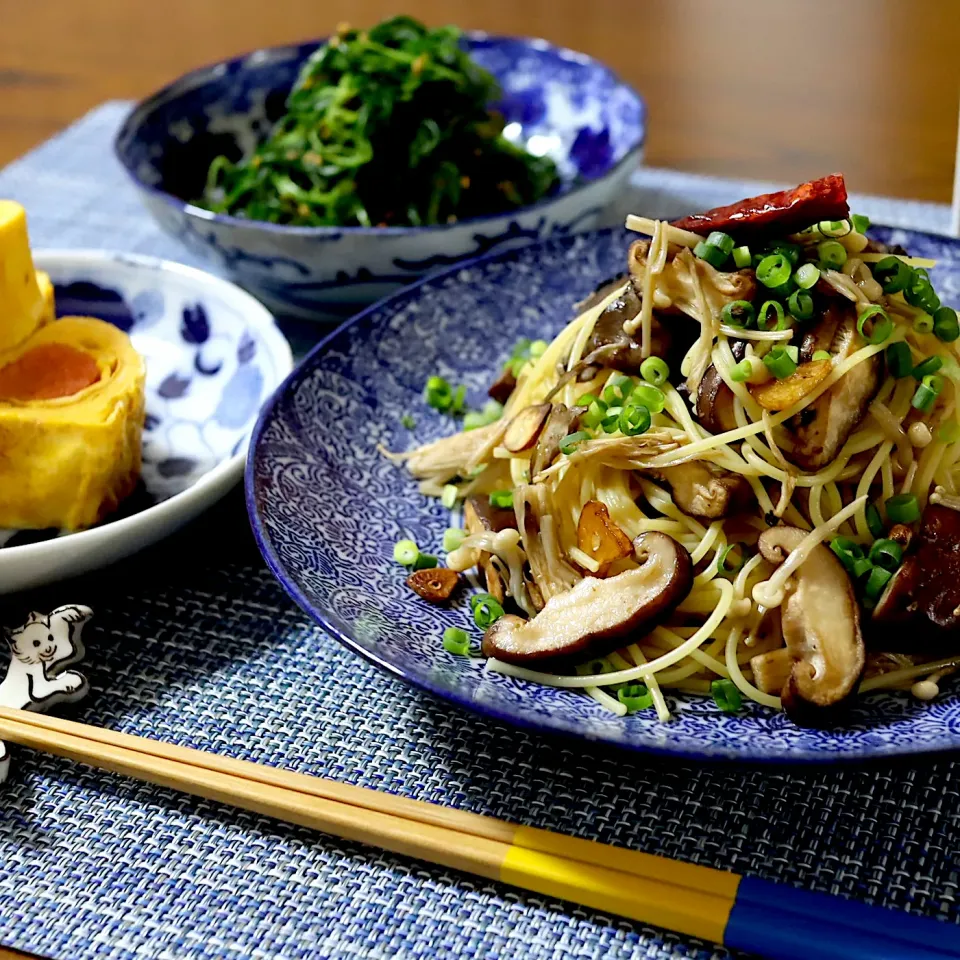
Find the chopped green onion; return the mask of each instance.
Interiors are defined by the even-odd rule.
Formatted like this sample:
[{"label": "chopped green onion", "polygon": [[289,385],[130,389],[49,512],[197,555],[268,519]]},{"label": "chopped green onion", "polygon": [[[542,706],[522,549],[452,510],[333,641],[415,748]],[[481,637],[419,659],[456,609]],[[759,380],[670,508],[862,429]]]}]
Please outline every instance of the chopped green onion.
[{"label": "chopped green onion", "polygon": [[604,418],[601,425],[604,433],[611,434],[616,432],[619,428],[619,418],[623,408],[621,407],[612,407],[608,412],[608,416]]},{"label": "chopped green onion", "polygon": [[463,656],[468,655],[470,650],[470,640],[468,635],[464,630],[454,627],[449,627],[444,630],[442,637],[442,644],[445,650],[451,654]]},{"label": "chopped green onion", "polygon": [[665,403],[665,395],[660,389],[650,384],[645,383],[641,383],[634,390],[630,398],[631,402],[645,406],[652,413],[659,413],[664,409]]},{"label": "chopped green onion", "polygon": [[394,561],[406,567],[412,567],[416,561],[419,555],[419,549],[414,541],[407,539],[402,539],[396,543],[393,549],[393,557]]},{"label": "chopped green onion", "polygon": [[805,263],[797,269],[793,276],[799,288],[807,290],[813,287],[817,283],[820,278],[820,271],[816,265],[812,263]]},{"label": "chopped green onion", "polygon": [[844,246],[835,239],[821,241],[817,246],[817,254],[823,269],[831,269],[836,270],[842,267],[845,263],[847,259],[847,252]]},{"label": "chopped green onion", "polygon": [[941,442],[948,443],[954,443],[960,440],[960,424],[954,418],[943,423],[938,432],[938,438]]},{"label": "chopped green onion", "polygon": [[448,509],[452,509],[455,505],[458,497],[459,491],[458,487],[454,484],[445,484],[442,490],[441,497],[441,504]]},{"label": "chopped green onion", "polygon": [[912,275],[908,284],[903,291],[904,297],[910,305],[921,308],[929,314],[934,314],[942,305],[933,287],[926,270],[922,268],[912,268]]},{"label": "chopped green onion", "polygon": [[738,328],[744,328],[750,326],[756,315],[755,309],[750,302],[743,300],[737,300],[728,303],[721,309],[720,318],[721,323]]},{"label": "chopped green onion", "polygon": [[786,353],[795,363],[799,363],[799,346],[791,344],[785,346],[783,348]]},{"label": "chopped green onion", "polygon": [[915,317],[913,324],[913,328],[915,332],[923,334],[933,333],[934,323],[933,317],[927,313],[923,313]]},{"label": "chopped green onion", "polygon": [[470,411],[465,415],[463,423],[465,431],[479,428],[490,424],[500,419],[503,412],[503,405],[493,400],[488,400],[484,405],[482,411]]},{"label": "chopped green onion", "polygon": [[635,436],[645,433],[651,425],[651,416],[650,411],[646,406],[631,404],[623,408],[618,419],[619,430],[625,436]]},{"label": "chopped green onion", "polygon": [[745,268],[751,266],[751,254],[749,246],[743,246],[735,247],[732,254],[735,265],[739,268]]},{"label": "chopped green onion", "polygon": [[912,268],[898,257],[888,255],[873,265],[872,271],[874,278],[881,284],[884,294],[892,294],[904,290],[911,280],[912,276]]},{"label": "chopped green onion", "polygon": [[419,553],[412,566],[413,571],[425,569],[436,569],[439,565],[439,558],[431,554]]},{"label": "chopped green onion", "polygon": [[474,621],[480,629],[485,629],[504,616],[504,610],[501,604],[490,594],[483,594],[471,599],[471,605]]},{"label": "chopped green onion", "polygon": [[441,412],[445,412],[449,410],[453,402],[454,396],[450,384],[443,378],[439,376],[430,376],[427,381],[424,390],[424,398],[429,406]]},{"label": "chopped green onion", "polygon": [[916,409],[924,413],[928,413],[932,410],[936,400],[943,388],[943,378],[936,374],[924,376],[911,401],[911,405]]},{"label": "chopped green onion", "polygon": [[653,703],[653,698],[644,684],[636,683],[628,683],[618,689],[617,698],[627,709],[628,714],[649,708]]},{"label": "chopped green onion", "polygon": [[892,576],[891,572],[883,567],[875,566],[870,572],[865,584],[864,589],[865,595],[872,600],[878,600],[884,589]]},{"label": "chopped green onion", "polygon": [[888,372],[897,379],[907,376],[912,372],[913,366],[912,356],[909,345],[903,341],[897,341],[886,348],[885,354]]},{"label": "chopped green onion", "polygon": [[756,267],[756,277],[758,281],[768,288],[778,287],[787,282],[792,272],[792,266],[787,256],[783,253],[775,253],[764,257]]},{"label": "chopped green onion", "polygon": [[784,256],[790,263],[791,268],[795,268],[799,262],[803,251],[801,246],[784,240],[778,240],[773,242],[769,246],[769,252],[772,254],[778,254]]},{"label": "chopped green onion", "polygon": [[569,456],[582,441],[589,439],[589,434],[583,431],[578,431],[567,435],[559,441],[559,448],[562,454]]},{"label": "chopped green onion", "polygon": [[[774,300],[768,300],[763,303],[757,317],[757,327],[761,330],[782,330],[787,328],[784,310],[782,304]],[[776,319],[771,327],[767,323],[768,314],[772,310]]]},{"label": "chopped green onion", "polygon": [[635,384],[634,380],[630,377],[621,375],[614,375],[608,382],[607,386],[603,389],[602,399],[607,405],[621,404],[629,397],[634,388]]},{"label": "chopped green onion", "polygon": [[894,495],[885,501],[885,507],[888,519],[893,523],[911,524],[920,518],[920,508],[916,495],[909,493]]},{"label": "chopped green onion", "polygon": [[716,268],[720,268],[726,261],[728,254],[718,247],[702,241],[696,244],[693,250],[695,256],[707,262]]},{"label": "chopped green onion", "polygon": [[825,220],[818,223],[817,227],[820,233],[825,237],[834,238],[846,236],[851,232],[851,224],[847,219],[830,221]]},{"label": "chopped green onion", "polygon": [[863,558],[864,554],[862,547],[854,541],[847,537],[841,536],[837,536],[830,542],[830,548],[841,561],[846,570],[851,571],[853,566],[854,562]]},{"label": "chopped green onion", "polygon": [[853,561],[851,566],[848,571],[855,580],[859,580],[863,575],[868,573],[873,569],[874,565],[868,558],[862,557]]},{"label": "chopped green onion", "polygon": [[797,370],[797,362],[781,347],[775,347],[763,357],[763,362],[774,377],[778,379],[784,379],[792,375]]},{"label": "chopped green onion", "polygon": [[933,374],[940,370],[943,365],[943,358],[937,355],[935,355],[927,358],[913,368],[912,375],[916,380],[921,381],[925,376]]},{"label": "chopped green onion", "polygon": [[865,308],[859,315],[857,323],[857,330],[867,343],[875,345],[885,342],[894,331],[894,323],[880,305],[873,304]]},{"label": "chopped green onion", "polygon": [[798,320],[802,321],[807,320],[812,318],[814,314],[814,302],[812,296],[808,293],[801,290],[797,290],[789,296],[787,304],[790,314]]},{"label": "chopped green onion", "polygon": [[443,552],[450,553],[459,548],[466,537],[467,533],[464,529],[452,527],[447,529],[444,533],[442,541]]},{"label": "chopped green onion", "polygon": [[917,388],[911,401],[911,405],[916,409],[923,413],[930,413],[935,405],[937,394],[926,386],[922,385]]},{"label": "chopped green onion", "polygon": [[933,313],[933,331],[935,336],[943,342],[952,342],[960,338],[960,322],[958,322],[957,312],[949,306],[942,306]]},{"label": "chopped green onion", "polygon": [[488,425],[488,422],[482,413],[477,411],[470,411],[465,414],[463,422],[463,428],[465,432],[479,428]]},{"label": "chopped green onion", "polygon": [[656,386],[659,386],[666,382],[669,376],[669,367],[667,363],[659,357],[649,357],[642,362],[640,369],[640,376],[646,381]]},{"label": "chopped green onion", "polygon": [[832,356],[828,351],[824,350],[818,350],[813,353],[811,360],[816,361],[832,361]]},{"label": "chopped green onion", "polygon": [[529,351],[531,358],[536,359],[543,355],[549,345],[545,340],[539,339],[534,341],[530,344]]},{"label": "chopped green onion", "polygon": [[514,495],[512,490],[500,490],[489,493],[489,501],[492,506],[504,508],[512,508],[514,505]]},{"label": "chopped green onion", "polygon": [[735,243],[731,236],[721,231],[713,231],[708,236],[706,240],[707,244],[718,248],[727,256],[733,251]]},{"label": "chopped green onion", "polygon": [[869,552],[869,559],[874,565],[890,571],[895,571],[902,561],[903,553],[903,547],[896,541],[886,538],[882,538],[875,541]]},{"label": "chopped green onion", "polygon": [[718,569],[721,574],[728,576],[735,574],[743,567],[746,562],[746,549],[743,544],[736,542],[727,546],[721,555],[718,564]]},{"label": "chopped green onion", "polygon": [[733,682],[725,678],[712,681],[710,689],[712,697],[719,708],[726,713],[735,713],[742,707],[742,694]]},{"label": "chopped green onion", "polygon": [[857,214],[852,214],[850,218],[851,224],[854,230],[859,233],[864,234],[870,225],[870,220],[868,216]]},{"label": "chopped green onion", "polygon": [[865,510],[867,526],[872,536],[876,538],[882,537],[885,529],[880,513],[876,505],[871,503],[867,505]]},{"label": "chopped green onion", "polygon": [[745,358],[737,363],[731,368],[730,375],[731,379],[735,382],[740,383],[747,381],[751,376],[753,372],[753,362],[751,358]]},{"label": "chopped green onion", "polygon": [[412,415],[411,416],[409,413],[402,416],[400,422],[405,428],[409,430],[415,428],[415,421]]},{"label": "chopped green onion", "polygon": [[584,407],[588,408],[593,403],[597,402],[600,399],[594,394],[589,393],[583,395],[576,400],[575,405],[579,407]]},{"label": "chopped green onion", "polygon": [[450,412],[455,415],[463,411],[466,395],[466,386],[460,384],[455,391],[450,406]]},{"label": "chopped green onion", "polygon": [[601,400],[595,400],[590,403],[587,411],[581,418],[581,424],[589,429],[594,429],[600,426],[607,414],[607,405]]}]

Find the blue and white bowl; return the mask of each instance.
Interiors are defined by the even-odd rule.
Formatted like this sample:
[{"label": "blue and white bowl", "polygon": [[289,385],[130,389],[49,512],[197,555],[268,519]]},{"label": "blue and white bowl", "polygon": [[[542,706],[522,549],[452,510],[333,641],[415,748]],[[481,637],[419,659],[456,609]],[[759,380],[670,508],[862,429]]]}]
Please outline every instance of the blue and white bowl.
[{"label": "blue and white bowl", "polygon": [[560,168],[562,184],[554,195],[526,208],[439,226],[419,228],[309,228],[274,225],[211,213],[191,203],[202,191],[209,162],[224,151],[250,152],[282,113],[287,94],[305,60],[317,49],[319,42],[266,49],[187,74],[139,104],[121,128],[116,141],[116,152],[160,226],[278,312],[307,316],[347,314],[428,272],[491,250],[595,226],[600,214],[627,182],[642,156],[647,112],[642,98],[604,65],[585,55],[535,39],[496,37],[472,32],[464,40],[473,58],[498,78],[504,94],[499,107],[507,122],[505,134],[537,152],[550,154]]},{"label": "blue and white bowl", "polygon": [[40,586],[114,562],[170,534],[218,500],[240,479],[248,440],[261,406],[293,367],[291,351],[268,311],[250,295],[224,280],[186,266],[154,258],[106,252],[35,251],[36,267],[49,273],[55,285],[57,315],[95,316],[125,330],[146,364],[146,415],[140,488],[111,517],[93,529],[66,534],[55,531],[0,531],[0,594]]}]

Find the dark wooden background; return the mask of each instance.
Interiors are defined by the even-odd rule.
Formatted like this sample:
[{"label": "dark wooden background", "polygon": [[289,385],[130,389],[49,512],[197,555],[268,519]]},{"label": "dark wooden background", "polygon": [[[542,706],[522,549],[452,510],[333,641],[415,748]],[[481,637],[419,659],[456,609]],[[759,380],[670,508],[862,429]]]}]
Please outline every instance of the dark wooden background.
[{"label": "dark wooden background", "polygon": [[402,9],[433,23],[449,22],[496,32],[542,36],[604,59],[648,97],[651,116],[647,163],[714,174],[793,181],[837,170],[845,172],[852,189],[940,201],[949,201],[957,132],[960,30],[959,0],[481,0],[407,0],[402,4],[372,0],[71,0],[0,0],[0,165],[13,158],[107,98],[143,96],[189,68],[256,47],[324,35],[342,19],[363,26]]},{"label": "dark wooden background", "polygon": [[[0,0],[0,165],[23,153],[107,98],[140,98],[188,69],[261,46],[326,35],[342,20],[364,26],[402,10],[429,21],[505,33],[541,36],[604,59],[645,95],[651,108],[647,163],[712,174],[794,181],[834,171],[844,171],[853,190],[948,202],[957,140],[960,28],[960,0],[448,0],[408,0],[404,3],[363,0]],[[0,960],[21,956],[0,949]]]}]

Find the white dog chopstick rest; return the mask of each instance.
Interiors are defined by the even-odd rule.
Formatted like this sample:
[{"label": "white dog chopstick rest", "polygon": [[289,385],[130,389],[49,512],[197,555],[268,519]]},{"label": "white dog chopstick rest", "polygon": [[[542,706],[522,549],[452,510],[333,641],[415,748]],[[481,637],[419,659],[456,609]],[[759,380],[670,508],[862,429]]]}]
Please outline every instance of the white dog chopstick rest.
[{"label": "white dog chopstick rest", "polygon": [[[88,692],[88,683],[83,675],[67,668],[81,661],[85,653],[81,637],[83,627],[93,614],[86,606],[69,605],[59,607],[47,615],[32,612],[23,625],[14,629],[2,629],[12,654],[6,676],[0,684],[0,706],[42,712],[59,703],[77,701]],[[5,744],[0,741],[0,783],[6,780],[9,770],[9,752]]]}]

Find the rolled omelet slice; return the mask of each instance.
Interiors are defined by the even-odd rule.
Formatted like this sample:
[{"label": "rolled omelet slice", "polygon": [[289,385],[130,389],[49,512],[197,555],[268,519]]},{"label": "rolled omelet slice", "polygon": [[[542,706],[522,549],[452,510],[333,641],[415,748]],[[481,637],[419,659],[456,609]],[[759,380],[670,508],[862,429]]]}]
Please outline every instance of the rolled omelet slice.
[{"label": "rolled omelet slice", "polygon": [[141,470],[141,441],[145,412],[145,364],[125,333],[107,322],[88,317],[65,317],[41,327],[23,345],[0,355],[0,529],[80,529],[93,525],[109,514],[133,491]]},{"label": "rolled omelet slice", "polygon": [[23,343],[42,326],[54,319],[54,291],[48,275],[35,270],[30,248],[25,210],[20,204],[9,200],[0,200],[0,355]]}]

